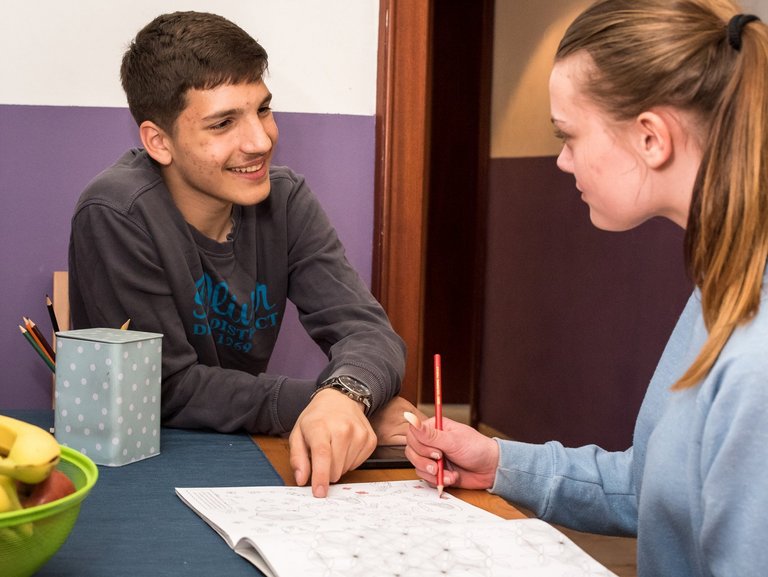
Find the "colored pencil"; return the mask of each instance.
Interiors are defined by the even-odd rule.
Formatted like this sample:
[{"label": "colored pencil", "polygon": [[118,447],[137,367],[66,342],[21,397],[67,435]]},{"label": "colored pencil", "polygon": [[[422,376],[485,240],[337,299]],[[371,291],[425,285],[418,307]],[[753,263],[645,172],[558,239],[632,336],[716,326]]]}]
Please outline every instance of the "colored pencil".
[{"label": "colored pencil", "polygon": [[53,333],[59,332],[59,327],[56,315],[54,310],[53,303],[48,295],[46,295],[46,305],[50,319],[52,327]]},{"label": "colored pencil", "polygon": [[[434,385],[435,407],[435,427],[438,431],[442,431],[442,391],[441,358],[439,354],[434,354]],[[438,496],[442,496],[444,485],[444,457],[438,458],[437,484]]]},{"label": "colored pencil", "polygon": [[55,372],[55,366],[53,363],[41,348],[30,334],[29,331],[20,325],[19,324],[19,328],[22,334],[25,338],[32,346],[38,354],[45,362],[51,370],[51,371]]},{"label": "colored pencil", "polygon": [[51,362],[55,364],[55,354],[52,348],[37,326],[30,318],[23,317],[25,327],[48,357]]},{"label": "colored pencil", "polygon": [[120,329],[123,330],[128,330],[129,324],[130,326],[131,319],[129,318],[126,322],[121,325]]}]

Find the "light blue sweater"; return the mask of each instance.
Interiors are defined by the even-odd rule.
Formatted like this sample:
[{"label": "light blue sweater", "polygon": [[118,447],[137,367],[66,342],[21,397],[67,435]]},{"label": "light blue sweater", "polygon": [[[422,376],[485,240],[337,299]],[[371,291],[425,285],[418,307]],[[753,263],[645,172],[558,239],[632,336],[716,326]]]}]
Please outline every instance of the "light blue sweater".
[{"label": "light blue sweater", "polygon": [[638,536],[638,576],[746,576],[767,574],[768,560],[768,301],[764,287],[761,310],[751,322],[736,329],[707,378],[697,387],[674,393],[669,390],[695,358],[706,338],[698,290],[689,300],[668,343],[649,386],[635,426],[633,446],[624,452],[607,452],[593,445],[569,449],[554,441],[540,446],[497,439],[502,453],[492,492],[533,511],[539,518],[586,532]]}]

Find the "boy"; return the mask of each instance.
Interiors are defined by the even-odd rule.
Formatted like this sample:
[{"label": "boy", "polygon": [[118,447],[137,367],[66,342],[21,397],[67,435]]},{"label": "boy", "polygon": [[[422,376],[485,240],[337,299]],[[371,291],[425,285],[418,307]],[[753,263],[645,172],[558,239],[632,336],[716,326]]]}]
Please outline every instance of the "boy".
[{"label": "boy", "polygon": [[[207,13],[181,12],[159,16],[140,31],[122,58],[121,81],[144,148],[130,151],[91,182],[81,197],[73,216],[69,258],[71,308],[75,327],[118,326],[130,317],[132,329],[163,333],[162,419],[166,426],[275,434],[290,432],[291,463],[300,486],[311,478],[314,495],[325,496],[328,484],[365,460],[376,444],[376,436],[367,418],[380,408],[378,438],[385,441],[405,432],[404,421],[391,415],[402,414],[403,398],[387,404],[398,392],[404,368],[404,343],[393,331],[384,312],[347,261],[340,242],[317,201],[301,177],[286,168],[269,166],[279,133],[270,108],[271,95],[262,77],[268,65],[266,51],[242,29],[222,17]],[[263,374],[277,339],[288,297],[297,305],[303,326],[331,360],[316,382]]]}]

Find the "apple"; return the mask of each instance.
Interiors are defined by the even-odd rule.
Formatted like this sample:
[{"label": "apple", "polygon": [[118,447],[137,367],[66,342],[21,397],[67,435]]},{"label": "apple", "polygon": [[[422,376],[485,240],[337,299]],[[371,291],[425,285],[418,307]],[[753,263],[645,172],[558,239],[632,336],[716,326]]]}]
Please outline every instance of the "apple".
[{"label": "apple", "polygon": [[71,480],[61,471],[54,469],[44,481],[33,485],[27,485],[24,491],[20,490],[19,495],[21,503],[24,508],[32,507],[55,501],[75,492],[75,487]]}]

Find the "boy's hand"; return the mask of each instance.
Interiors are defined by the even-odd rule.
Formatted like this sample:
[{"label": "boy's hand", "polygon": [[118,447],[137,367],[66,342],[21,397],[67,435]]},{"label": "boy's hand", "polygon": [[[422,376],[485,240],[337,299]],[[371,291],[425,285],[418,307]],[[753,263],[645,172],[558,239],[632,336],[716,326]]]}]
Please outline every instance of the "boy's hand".
[{"label": "boy's hand", "polygon": [[311,473],[312,494],[316,497],[326,497],[330,483],[338,481],[343,474],[361,464],[372,452],[376,445],[376,435],[364,413],[362,404],[351,399],[340,392],[332,389],[319,391],[300,415],[289,437],[290,461],[297,484],[303,486],[309,481]]},{"label": "boy's hand", "polygon": [[404,398],[399,396],[394,398],[374,413],[370,418],[370,422],[376,434],[378,445],[406,445],[406,436],[409,425],[402,413],[407,411],[415,415],[421,420],[426,420],[427,416],[416,408],[414,405]]}]

